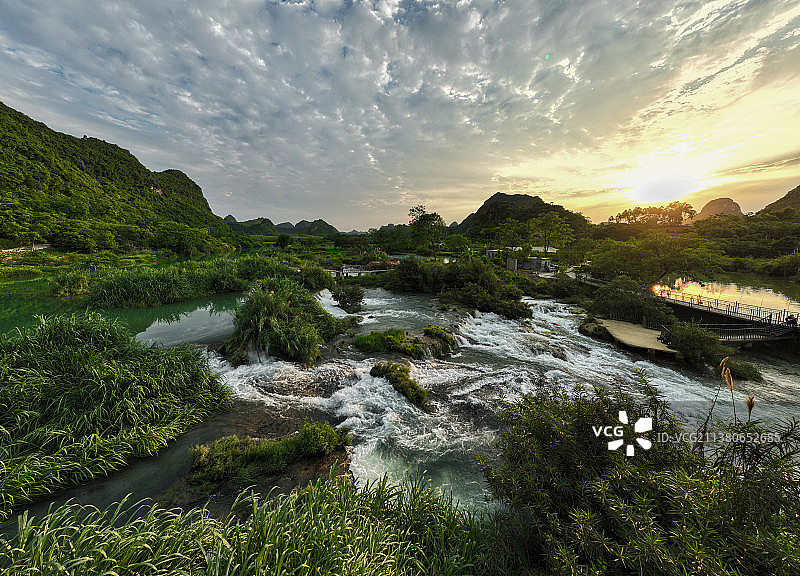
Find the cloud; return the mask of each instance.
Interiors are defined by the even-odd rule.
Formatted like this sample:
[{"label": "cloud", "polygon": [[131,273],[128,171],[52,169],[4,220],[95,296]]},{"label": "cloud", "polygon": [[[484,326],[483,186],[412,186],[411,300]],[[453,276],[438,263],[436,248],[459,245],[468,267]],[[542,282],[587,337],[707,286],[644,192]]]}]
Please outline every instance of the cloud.
[{"label": "cloud", "polygon": [[[796,79],[800,7],[780,1],[692,2],[646,2],[622,6],[595,1],[556,2],[523,0],[376,0],[230,1],[160,2],[4,0],[0,36],[0,99],[61,131],[98,136],[132,150],[150,169],[180,168],[201,184],[216,213],[289,220],[323,217],[344,230],[407,220],[408,207],[421,201],[450,220],[461,219],[496,190],[524,190],[578,209],[622,202],[620,173],[641,170],[642,158],[704,156],[751,138],[712,167],[721,173],[787,153],[790,139],[800,126],[791,79]],[[745,104],[754,120],[742,119]]]}]

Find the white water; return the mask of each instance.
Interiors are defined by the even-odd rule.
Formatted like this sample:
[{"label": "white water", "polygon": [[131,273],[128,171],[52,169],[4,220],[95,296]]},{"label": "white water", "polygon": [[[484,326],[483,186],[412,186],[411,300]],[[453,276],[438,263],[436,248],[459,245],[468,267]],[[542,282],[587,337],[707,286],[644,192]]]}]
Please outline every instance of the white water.
[{"label": "white water", "polygon": [[[451,359],[414,361],[411,374],[428,392],[438,412],[428,415],[409,404],[385,379],[371,377],[368,372],[377,359],[338,358],[307,370],[288,362],[269,359],[235,369],[215,354],[210,355],[211,364],[237,396],[273,405],[321,410],[352,430],[355,441],[351,469],[358,480],[374,479],[386,473],[399,481],[409,468],[426,470],[433,482],[453,492],[454,497],[473,504],[483,501],[487,491],[474,456],[483,453],[491,462],[497,427],[495,414],[503,399],[512,400],[535,389],[538,382],[563,384],[569,391],[595,383],[607,387],[633,388],[641,370],[690,424],[705,416],[718,387],[717,381],[652,361],[582,335],[576,330],[583,317],[581,311],[555,301],[527,300],[533,311],[532,320],[510,321],[488,312],[465,318],[437,310],[435,300],[424,296],[391,294],[382,290],[368,290],[361,332],[391,327],[417,329],[431,323],[456,328],[460,349]],[[766,382],[738,384],[733,396],[743,410],[743,396],[753,394],[757,399],[756,417],[785,418],[800,414],[800,370],[787,366],[771,367],[761,362]],[[322,398],[301,393],[303,383],[326,383],[329,394]],[[730,416],[730,393],[725,389],[714,413],[719,417]],[[325,308],[341,317],[328,293],[319,296]]]}]

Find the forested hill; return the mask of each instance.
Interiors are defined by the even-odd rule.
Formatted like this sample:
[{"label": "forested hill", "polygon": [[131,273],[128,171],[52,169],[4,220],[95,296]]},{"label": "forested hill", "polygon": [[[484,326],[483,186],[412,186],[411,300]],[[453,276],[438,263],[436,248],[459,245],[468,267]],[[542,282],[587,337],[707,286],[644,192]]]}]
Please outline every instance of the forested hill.
[{"label": "forested hill", "polygon": [[183,254],[212,251],[223,247],[234,238],[223,220],[212,213],[200,187],[180,170],[150,172],[127,150],[95,138],[78,138],[57,132],[0,102],[0,238],[15,242],[48,241],[60,249],[73,251],[120,250],[135,248],[167,248]]},{"label": "forested hill", "polygon": [[476,237],[482,237],[491,236],[497,226],[509,218],[525,222],[546,212],[555,212],[562,216],[575,232],[584,232],[589,226],[587,220],[580,214],[572,212],[559,205],[544,202],[540,197],[523,194],[515,194],[511,195],[498,192],[485,201],[479,209],[465,218],[461,223],[454,227],[452,231]]},{"label": "forested hill", "polygon": [[782,197],[763,208],[760,212],[776,212],[788,208],[796,210],[800,210],[800,186],[798,186]]}]

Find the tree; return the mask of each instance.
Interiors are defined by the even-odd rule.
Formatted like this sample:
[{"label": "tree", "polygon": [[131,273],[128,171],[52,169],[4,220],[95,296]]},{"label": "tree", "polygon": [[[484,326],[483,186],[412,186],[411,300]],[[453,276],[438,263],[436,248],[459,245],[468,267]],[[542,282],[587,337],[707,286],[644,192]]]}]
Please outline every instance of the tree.
[{"label": "tree", "polygon": [[664,218],[667,223],[675,225],[681,225],[684,220],[693,218],[696,214],[696,212],[690,204],[676,201],[669,204],[664,210]]},{"label": "tree", "polygon": [[362,288],[355,284],[337,284],[335,288],[332,292],[332,297],[338,304],[340,308],[351,314],[355,313],[361,310],[364,298],[364,292]]},{"label": "tree", "polygon": [[541,243],[546,254],[550,247],[560,248],[567,244],[573,240],[573,230],[563,217],[556,213],[551,211],[541,215],[529,222],[532,228],[532,238]]},{"label": "tree", "polygon": [[471,251],[471,245],[469,240],[466,236],[459,234],[451,234],[445,238],[445,244],[454,256],[461,256],[468,255]]},{"label": "tree", "polygon": [[675,201],[666,206],[652,207],[635,207],[632,209],[627,209],[613,217],[609,217],[609,221],[613,221],[619,223],[623,221],[629,224],[642,224],[648,226],[672,226],[681,225],[684,220],[691,218],[697,213],[690,204],[683,202]]},{"label": "tree", "polygon": [[424,205],[419,205],[410,209],[409,213],[410,219],[411,236],[416,249],[422,252],[427,252],[434,251],[445,236],[446,230],[446,226],[442,217],[437,213],[427,213]]},{"label": "tree", "polygon": [[620,275],[625,275],[642,284],[650,284],[681,276],[690,276],[695,278],[708,277],[720,271],[723,254],[721,248],[709,242],[698,241],[696,237],[685,235],[678,237],[670,236],[662,232],[653,232],[641,239],[631,239],[625,242],[606,239],[590,255],[592,262],[592,273],[611,280]]},{"label": "tree", "polygon": [[519,247],[525,244],[530,245],[531,231],[530,227],[527,223],[509,218],[496,227],[496,238],[499,245],[504,248],[508,248]]}]

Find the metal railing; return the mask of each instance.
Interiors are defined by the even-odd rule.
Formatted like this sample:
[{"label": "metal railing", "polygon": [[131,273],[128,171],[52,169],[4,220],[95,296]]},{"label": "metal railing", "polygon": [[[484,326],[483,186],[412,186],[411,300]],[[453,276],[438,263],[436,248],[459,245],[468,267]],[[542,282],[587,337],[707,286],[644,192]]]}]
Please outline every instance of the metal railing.
[{"label": "metal railing", "polygon": [[661,292],[654,296],[665,301],[687,306],[697,309],[721,313],[733,317],[755,321],[761,321],[782,324],[787,322],[794,313],[787,310],[781,310],[742,303],[688,294],[670,290]]},{"label": "metal railing", "polygon": [[[663,301],[710,312],[723,314],[731,317],[758,322],[763,322],[787,326],[794,326],[797,320],[797,313],[784,309],[782,310],[713,298],[688,294],[668,289],[652,296]],[[607,281],[582,275],[576,275],[576,281],[598,287],[609,283]]]},{"label": "metal railing", "polygon": [[[698,324],[699,328],[715,333],[722,342],[742,342],[764,340],[777,340],[785,338],[790,338],[794,335],[795,327],[790,325],[782,324],[767,324],[762,322],[750,324]],[[659,339],[665,342],[668,341],[668,334],[670,331],[670,327],[662,325]]]}]

